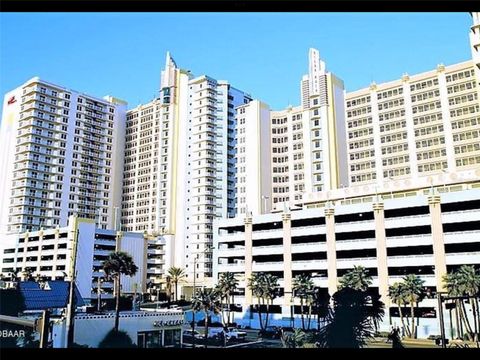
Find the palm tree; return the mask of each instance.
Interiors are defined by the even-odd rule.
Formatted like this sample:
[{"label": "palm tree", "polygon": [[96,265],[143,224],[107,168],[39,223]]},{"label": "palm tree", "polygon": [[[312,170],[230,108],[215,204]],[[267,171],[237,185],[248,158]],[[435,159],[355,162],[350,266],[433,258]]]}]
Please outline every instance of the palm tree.
[{"label": "palm tree", "polygon": [[[306,300],[309,304],[309,314],[311,314],[311,303],[312,293],[314,286],[313,279],[312,281],[311,275],[307,274],[301,274],[294,277],[292,284],[293,285],[292,289],[295,297],[297,297],[300,299],[301,315],[302,327],[305,331],[304,310],[304,303]],[[310,317],[309,319],[309,326],[310,324]]]},{"label": "palm tree", "polygon": [[372,283],[372,278],[369,274],[367,269],[362,266],[354,266],[354,268],[346,273],[340,280],[340,288],[348,287],[357,290],[366,291]]},{"label": "palm tree", "polygon": [[480,326],[480,318],[478,300],[475,296],[478,296],[480,285],[480,275],[475,270],[474,266],[463,265],[456,271],[445,275],[443,280],[449,296],[455,297],[466,296],[472,296],[470,299],[470,303],[472,307],[474,322],[474,332],[472,328],[466,312],[465,305],[461,299],[455,299],[456,310],[457,336],[461,338],[463,337],[462,325],[464,324],[469,334],[474,334],[474,338],[478,339],[478,330]]},{"label": "palm tree", "polygon": [[123,275],[131,276],[135,275],[138,269],[134,262],[132,257],[127,253],[119,251],[111,253],[107,259],[103,263],[103,269],[107,277],[114,280],[114,285],[116,302],[115,315],[115,327],[114,325],[115,332],[118,332],[119,324],[119,311],[120,289],[120,277],[123,273]]},{"label": "palm tree", "polygon": [[26,269],[25,267],[21,273],[21,277],[23,280],[24,281],[34,281],[33,272],[32,268],[28,267],[26,267]]},{"label": "palm tree", "polygon": [[261,330],[264,330],[262,319],[261,308],[261,304],[264,300],[264,291],[265,289],[263,285],[263,279],[264,273],[252,273],[251,277],[248,280],[248,287],[251,291],[253,296],[257,298],[257,308],[260,326]]},{"label": "palm tree", "polygon": [[208,333],[208,319],[211,314],[219,314],[221,310],[221,305],[220,300],[221,294],[215,289],[210,289],[206,288],[198,290],[196,294],[192,298],[192,311],[203,311],[205,315],[205,332],[204,336],[205,340],[205,348],[207,347]]},{"label": "palm tree", "polygon": [[171,278],[171,282],[172,281],[175,287],[175,301],[179,300],[178,299],[178,282],[182,281],[186,276],[185,270],[181,268],[177,267],[172,267],[168,270],[168,274]]},{"label": "palm tree", "polygon": [[416,338],[416,327],[415,323],[414,310],[416,306],[421,301],[422,301],[425,295],[424,287],[423,285],[425,281],[416,275],[410,274],[403,278],[403,289],[406,300],[410,303],[411,313],[411,325],[410,338]]},{"label": "palm tree", "polygon": [[[237,288],[239,283],[234,274],[230,272],[225,272],[220,275],[219,281],[217,285],[218,290],[223,294],[222,299],[226,298],[226,302],[228,310],[228,318],[227,323],[233,322],[231,319],[231,299],[234,293]],[[223,314],[222,317],[223,320]]]},{"label": "palm tree", "polygon": [[[480,275],[475,271],[475,267],[472,265],[462,265],[458,271],[460,282],[461,288],[465,296],[469,296],[470,304],[472,308],[473,315],[474,331],[474,341],[478,341],[478,332],[480,325],[480,318],[478,304],[478,295],[480,295]],[[464,303],[462,301],[463,310],[465,311],[464,307]],[[468,320],[467,316],[464,317],[469,321]]]},{"label": "palm tree", "polygon": [[278,281],[278,277],[268,273],[267,273],[263,275],[264,296],[266,300],[266,310],[265,329],[268,325],[270,305],[273,305],[273,301],[279,294],[280,287]]},{"label": "palm tree", "polygon": [[[449,296],[454,297],[461,296],[461,290],[459,284],[460,279],[457,273],[454,272],[444,275],[443,279],[447,292]],[[458,338],[463,338],[462,325],[463,320],[462,317],[463,313],[460,299],[455,299],[455,313],[457,333]]]},{"label": "palm tree", "polygon": [[403,330],[410,336],[409,328],[405,326],[403,314],[402,307],[406,303],[405,296],[404,287],[402,283],[396,282],[391,286],[389,287],[389,291],[388,295],[392,301],[394,303],[398,306],[399,312],[400,317]]},{"label": "palm tree", "polygon": [[328,324],[321,329],[318,338],[319,347],[332,348],[359,348],[366,345],[366,340],[373,337],[375,332],[374,325],[374,321],[380,321],[384,315],[384,304],[380,301],[372,301],[372,297],[365,291],[348,287],[343,287],[332,296],[333,304],[333,309],[330,310]]}]

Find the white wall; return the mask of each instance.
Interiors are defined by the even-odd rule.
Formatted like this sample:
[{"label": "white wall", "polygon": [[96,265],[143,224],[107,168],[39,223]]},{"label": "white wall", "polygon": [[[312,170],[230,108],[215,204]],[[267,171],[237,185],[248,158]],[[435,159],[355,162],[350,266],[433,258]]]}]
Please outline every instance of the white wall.
[{"label": "white wall", "polygon": [[126,252],[132,256],[134,262],[138,268],[137,273],[133,276],[121,276],[121,286],[122,292],[127,292],[131,293],[135,292],[135,283],[137,287],[137,292],[141,292],[146,279],[145,267],[144,267],[146,247],[146,241],[142,233],[123,233],[120,243],[120,250]]},{"label": "white wall", "polygon": [[[6,236],[7,231],[9,208],[14,166],[16,141],[22,92],[23,85],[9,92],[5,95],[1,122],[0,135],[1,152],[0,153],[0,182],[0,240],[2,240],[2,236]],[[17,101],[10,104],[7,103],[12,99]]]},{"label": "white wall", "polygon": [[[127,332],[135,345],[137,342],[137,336],[138,332],[147,331],[155,331],[167,329],[169,330],[176,329],[182,329],[181,325],[165,326],[159,327],[154,325],[155,322],[161,321],[165,322],[169,321],[183,323],[183,311],[170,311],[166,312],[121,312],[119,322],[119,330]],[[96,348],[107,334],[114,326],[114,314],[108,314],[104,315],[77,315],[75,319],[74,342],[78,344],[85,345]]]}]

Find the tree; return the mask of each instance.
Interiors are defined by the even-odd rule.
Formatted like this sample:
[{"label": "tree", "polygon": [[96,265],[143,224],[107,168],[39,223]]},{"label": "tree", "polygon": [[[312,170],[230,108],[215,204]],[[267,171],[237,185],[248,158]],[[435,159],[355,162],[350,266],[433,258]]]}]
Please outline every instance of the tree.
[{"label": "tree", "polygon": [[[297,297],[300,299],[301,315],[302,328],[305,330],[304,312],[304,304],[305,302],[309,303],[309,315],[311,315],[312,291],[313,293],[314,285],[313,281],[310,274],[301,274],[294,277],[292,284],[292,289],[295,297]],[[310,324],[310,316],[309,318],[309,326]]]},{"label": "tree", "polygon": [[[474,330],[473,335],[474,341],[478,341],[478,331],[480,327],[480,318],[478,304],[478,298],[480,294],[480,274],[475,271],[475,267],[472,265],[462,265],[458,271],[460,282],[460,286],[463,294],[470,297],[469,300],[472,310],[473,314],[473,318]],[[466,315],[464,303],[462,301],[463,310]],[[468,317],[466,316],[465,317],[468,322]]]},{"label": "tree", "polygon": [[119,331],[111,330],[98,345],[99,348],[134,348],[136,347],[129,335],[124,331]]},{"label": "tree", "polygon": [[[257,309],[259,318],[260,327],[263,331],[268,325],[269,315],[270,311],[270,307],[273,303],[273,300],[277,297],[279,292],[279,288],[278,277],[267,273],[260,272],[258,273],[253,273],[251,277],[248,280],[248,286],[252,292],[252,295],[257,298],[258,305]],[[261,305],[266,305],[265,319],[265,323],[263,323]]]},{"label": "tree", "polygon": [[257,309],[259,320],[261,330],[264,330],[261,311],[261,304],[264,300],[264,293],[263,278],[264,273],[252,273],[251,277],[248,280],[247,287],[252,291],[252,296],[257,298]]},{"label": "tree", "polygon": [[424,285],[423,287],[424,282],[421,278],[413,274],[409,274],[403,278],[403,292],[406,299],[410,305],[411,311],[411,323],[410,338],[416,338],[416,328],[415,321],[414,310],[420,301],[422,301],[425,296]]},{"label": "tree", "polygon": [[294,332],[290,334],[284,333],[282,332],[281,340],[284,348],[299,348],[303,346],[305,342],[306,338],[306,333],[301,329],[294,329]]},{"label": "tree", "polygon": [[316,309],[317,321],[317,329],[319,332],[320,328],[320,321],[321,317],[324,321],[326,319],[329,313],[330,296],[327,291],[323,291],[319,288],[318,287],[314,289],[313,294],[313,303]]},{"label": "tree", "polygon": [[186,276],[185,270],[181,268],[177,267],[172,267],[168,269],[168,274],[170,277],[172,282],[173,282],[175,289],[175,301],[179,300],[178,299],[178,283],[183,280]]},{"label": "tree", "polygon": [[402,308],[406,303],[405,293],[404,289],[404,285],[401,283],[397,282],[390,286],[389,288],[389,292],[388,294],[393,303],[394,303],[398,306],[402,327],[405,333],[409,336],[410,336],[410,332],[409,328],[405,326]]},{"label": "tree", "polygon": [[333,304],[333,309],[329,309],[328,324],[320,330],[318,338],[318,346],[326,348],[359,348],[365,346],[367,339],[371,338],[375,335],[374,319],[371,314],[376,314],[377,320],[381,320],[384,314],[384,306],[382,302],[378,301],[372,301],[372,297],[367,292],[347,287],[343,287],[332,296]]},{"label": "tree", "polygon": [[33,281],[34,279],[33,273],[33,269],[29,267],[27,267],[23,269],[21,273],[21,277],[22,281]]},{"label": "tree", "polygon": [[[237,288],[239,283],[234,274],[230,272],[225,272],[220,275],[219,281],[217,287],[222,295],[221,300],[225,299],[228,311],[228,318],[227,323],[234,322],[231,319],[231,300],[235,291]],[[223,320],[223,313],[222,318]]]},{"label": "tree", "polygon": [[264,294],[266,301],[266,310],[265,329],[268,325],[269,316],[270,310],[270,305],[273,305],[274,298],[278,297],[280,288],[278,281],[278,277],[268,273],[263,275],[263,280]]},{"label": "tree", "polygon": [[205,315],[205,347],[207,347],[209,322],[208,324],[209,315],[213,314],[219,314],[221,310],[220,297],[220,293],[215,289],[208,289],[207,288],[198,290],[196,294],[192,298],[192,311],[203,311]]},{"label": "tree", "polygon": [[369,274],[367,269],[362,266],[354,266],[354,268],[346,273],[340,280],[340,288],[349,287],[356,290],[366,291],[372,283],[372,278]]},{"label": "tree", "polygon": [[474,332],[472,328],[466,312],[465,305],[461,299],[455,299],[456,310],[457,336],[463,338],[462,327],[464,323],[468,333],[473,335],[474,339],[478,339],[478,331],[480,327],[480,318],[478,302],[478,297],[480,289],[480,275],[475,270],[474,266],[470,265],[463,265],[456,271],[445,275],[443,280],[449,296],[455,297],[468,296],[472,296],[470,299],[470,304],[472,308],[474,324]]},{"label": "tree", "polygon": [[120,277],[122,274],[127,276],[131,276],[135,275],[138,269],[134,262],[132,257],[128,254],[120,251],[116,251],[111,253],[107,259],[103,263],[103,269],[107,277],[114,280],[115,296],[116,300],[115,315],[115,323],[114,328],[115,332],[118,332],[119,324],[119,316],[120,308],[119,310],[120,296]]}]

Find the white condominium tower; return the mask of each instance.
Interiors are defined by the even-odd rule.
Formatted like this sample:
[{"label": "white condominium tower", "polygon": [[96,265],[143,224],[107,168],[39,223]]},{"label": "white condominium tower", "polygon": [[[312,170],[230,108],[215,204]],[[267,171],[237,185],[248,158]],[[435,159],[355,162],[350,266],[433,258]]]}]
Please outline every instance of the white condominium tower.
[{"label": "white condominium tower", "polygon": [[2,172],[0,179],[0,239],[8,234],[67,226],[68,217],[74,213],[83,218],[95,219],[99,228],[115,228],[115,208],[121,205],[121,191],[126,103],[110,96],[100,99],[43,81],[35,77],[5,95],[0,135],[2,150],[0,157],[0,168]]},{"label": "white condominium tower", "polygon": [[235,160],[235,107],[251,100],[249,95],[232,87],[225,81],[218,81],[207,76],[193,77],[189,71],[179,69],[171,56],[167,53],[166,66],[162,72],[160,97],[145,105],[138,106],[127,113],[127,121],[125,155],[125,171],[123,189],[122,224],[125,231],[145,231],[159,236],[166,243],[164,271],[173,265],[187,269],[188,280],[193,280],[193,263],[195,257],[196,277],[201,282],[204,276],[211,277],[211,258],[209,246],[212,240],[212,222],[215,217],[232,217],[236,215]]},{"label": "white condominium tower", "polygon": [[[346,167],[347,163],[346,153],[344,107],[344,89],[343,82],[330,72],[326,71],[325,63],[321,61],[317,50],[309,49],[309,74],[304,76],[301,82],[301,95],[302,105],[297,107],[289,107],[284,110],[268,112],[268,105],[256,101],[237,109],[237,121],[239,142],[238,147],[238,203],[239,213],[251,212],[257,214],[293,205],[301,199],[304,192],[316,192],[336,189],[348,183]],[[253,149],[259,148],[260,154],[256,156]],[[255,145],[259,140],[263,143]]]},{"label": "white condominium tower", "polygon": [[444,172],[449,173],[459,170],[471,169],[480,166],[480,103],[479,98],[480,64],[479,60],[480,34],[479,13],[472,13],[474,24],[471,29],[470,38],[472,54],[472,60],[448,66],[440,65],[434,70],[410,76],[405,73],[400,80],[379,84],[372,83],[369,87],[346,94],[346,116],[348,137],[349,171],[349,180],[352,185],[363,184],[428,176]]}]

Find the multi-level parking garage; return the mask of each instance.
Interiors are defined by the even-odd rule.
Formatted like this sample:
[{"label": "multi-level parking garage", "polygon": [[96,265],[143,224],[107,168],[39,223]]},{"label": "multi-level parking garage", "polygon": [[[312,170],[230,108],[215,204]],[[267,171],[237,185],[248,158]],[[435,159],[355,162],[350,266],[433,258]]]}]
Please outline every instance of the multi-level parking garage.
[{"label": "multi-level parking garage", "polygon": [[273,312],[275,321],[289,323],[293,312],[299,314],[299,299],[291,299],[292,278],[301,273],[308,273],[313,276],[315,284],[332,295],[337,289],[340,277],[356,265],[361,265],[368,269],[373,281],[370,291],[379,293],[388,308],[383,326],[387,327],[395,323],[399,324],[398,308],[390,303],[388,296],[388,286],[399,281],[407,274],[415,274],[421,277],[429,295],[420,303],[416,312],[420,322],[419,336],[438,333],[436,292],[443,289],[442,276],[464,264],[472,264],[480,268],[480,184],[478,174],[472,171],[402,182],[388,183],[381,187],[369,187],[347,188],[329,192],[309,194],[303,198],[303,206],[297,210],[286,209],[282,212],[242,218],[226,219],[216,222],[215,235],[214,275],[229,271],[237,274],[240,281],[239,290],[235,296],[238,317],[255,327],[250,305],[256,303],[244,283],[254,272],[268,272],[280,277],[281,296],[274,300]]}]

